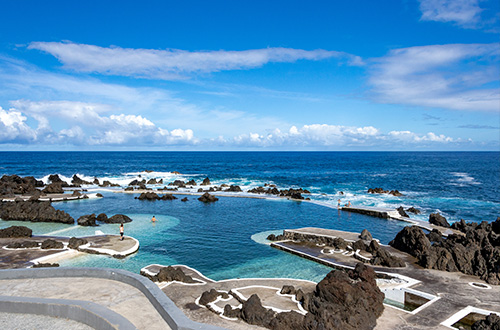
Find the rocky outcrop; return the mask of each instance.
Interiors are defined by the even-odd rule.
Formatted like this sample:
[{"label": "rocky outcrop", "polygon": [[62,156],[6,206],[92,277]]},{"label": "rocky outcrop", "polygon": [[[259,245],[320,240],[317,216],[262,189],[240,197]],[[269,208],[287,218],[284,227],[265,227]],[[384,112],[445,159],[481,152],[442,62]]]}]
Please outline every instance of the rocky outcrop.
[{"label": "rocky outcrop", "polygon": [[61,266],[57,263],[37,263],[32,266],[32,268],[44,268],[57,267]]},{"label": "rocky outcrop", "polygon": [[204,186],[211,185],[211,184],[210,180],[207,176],[200,185]]},{"label": "rocky outcrop", "polygon": [[47,185],[42,191],[43,193],[48,194],[60,194],[64,193],[63,187],[62,183],[58,182],[57,182]]},{"label": "rocky outcrop", "polygon": [[227,190],[226,188],[226,191],[231,192],[242,192],[242,190],[239,186],[235,185],[231,185]]},{"label": "rocky outcrop", "polygon": [[88,242],[86,239],[81,238],[71,237],[69,241],[68,246],[71,249],[78,249],[79,246],[89,243]]},{"label": "rocky outcrop", "polygon": [[19,194],[30,195],[39,190],[36,188],[45,186],[42,181],[37,181],[33,176],[27,177],[21,177],[17,175],[13,175],[9,176],[5,175],[0,178],[0,196],[5,197],[14,197],[15,194]]},{"label": "rocky outcrop", "polygon": [[146,192],[144,193],[140,193],[142,194],[138,197],[136,197],[136,199],[143,200],[147,200],[151,201],[158,200],[173,200],[177,199],[176,197],[170,194],[165,194],[161,196],[153,192]]},{"label": "rocky outcrop", "polygon": [[407,209],[406,212],[409,212],[417,215],[421,213],[421,211],[413,207],[411,207]]},{"label": "rocky outcrop", "polygon": [[424,254],[431,246],[430,242],[427,238],[423,231],[419,227],[415,226],[408,226],[402,229],[389,244],[393,247],[397,249],[412,255],[417,258]]},{"label": "rocky outcrop", "polygon": [[369,241],[373,240],[373,238],[371,234],[367,229],[363,229],[359,236],[359,238],[361,238],[363,240]]},{"label": "rocky outcrop", "polygon": [[4,220],[13,220],[37,222],[54,222],[72,224],[76,221],[67,213],[63,211],[54,209],[50,202],[30,201],[16,201],[14,202],[0,202],[0,218]]},{"label": "rocky outcrop", "polygon": [[218,198],[212,195],[211,195],[207,192],[202,195],[202,196],[197,199],[200,201],[206,203],[214,202],[219,200]]},{"label": "rocky outcrop", "polygon": [[205,306],[214,301],[220,296],[224,299],[228,299],[229,295],[225,292],[220,292],[212,288],[210,291],[207,291],[203,292],[199,300],[199,304],[200,304]]},{"label": "rocky outcrop", "polygon": [[384,188],[377,187],[379,188],[369,188],[367,192],[373,194],[389,194],[397,197],[404,196],[404,195],[397,190],[392,190],[390,191],[382,189]]},{"label": "rocky outcrop", "polygon": [[439,226],[447,228],[449,228],[451,227],[449,223],[447,222],[446,218],[441,215],[438,213],[431,213],[429,217],[429,223]]},{"label": "rocky outcrop", "polygon": [[263,307],[261,303],[260,298],[256,294],[252,294],[242,305],[241,312],[241,318],[246,322],[250,324],[267,327],[270,328],[271,321],[273,320],[275,313],[271,310]]},{"label": "rocky outcrop", "polygon": [[492,313],[485,318],[485,319],[477,321],[471,326],[471,330],[500,330],[500,317],[496,314]]},{"label": "rocky outcrop", "polygon": [[132,222],[132,219],[129,217],[125,215],[121,214],[117,214],[113,216],[106,219],[107,220],[102,220],[102,222],[109,223],[113,224],[124,223]]},{"label": "rocky outcrop", "polygon": [[12,249],[20,249],[33,248],[37,248],[40,246],[40,242],[32,241],[23,241],[21,242],[13,242],[7,245],[6,247]]},{"label": "rocky outcrop", "polygon": [[[106,181],[102,181],[104,182],[98,186],[102,187],[120,187],[120,185],[118,184],[113,183],[109,181],[105,180]],[[145,189],[147,188],[143,185],[140,187],[143,187]]]},{"label": "rocky outcrop", "polygon": [[106,214],[104,213],[100,213],[102,214],[99,214],[96,218],[97,221],[102,222],[107,222],[108,218]]},{"label": "rocky outcrop", "polygon": [[186,202],[189,200],[187,199],[189,198],[185,197],[181,199],[182,202]]},{"label": "rocky outcrop", "polygon": [[186,186],[185,182],[181,180],[175,180],[175,181],[168,184],[170,186],[176,186],[180,188],[185,188]]},{"label": "rocky outcrop", "polygon": [[14,238],[27,237],[31,237],[32,235],[32,230],[24,226],[12,226],[4,229],[0,229],[0,238]]},{"label": "rocky outcrop", "polygon": [[382,314],[384,308],[383,305],[384,295],[378,287],[375,280],[376,276],[375,272],[370,268],[362,264],[357,264],[355,269],[347,272],[339,270],[335,270],[329,273],[323,280],[318,283],[307,307],[309,313],[306,315],[304,323],[307,329],[372,329],[375,327],[377,318]]},{"label": "rocky outcrop", "polygon": [[192,179],[185,184],[188,186],[195,186],[197,185],[195,181],[195,180]]},{"label": "rocky outcrop", "polygon": [[71,183],[74,185],[83,185],[81,184],[89,185],[93,183],[84,180],[80,178],[75,174],[76,175],[73,175]]},{"label": "rocky outcrop", "polygon": [[404,217],[409,217],[408,214],[407,214],[402,206],[401,206],[396,209],[401,216]]},{"label": "rocky outcrop", "polygon": [[48,240],[43,241],[41,245],[41,249],[63,249],[64,247],[63,243],[50,239],[46,239]]},{"label": "rocky outcrop", "polygon": [[370,260],[370,264],[374,265],[394,268],[395,267],[405,267],[406,263],[400,258],[393,255],[384,249],[379,246],[378,241],[372,240],[367,250],[369,252],[372,254],[372,258]]},{"label": "rocky outcrop", "polygon": [[156,275],[152,276],[145,273],[141,273],[149,278],[153,281],[158,282],[166,282],[177,281],[187,283],[198,283],[192,277],[185,274],[182,269],[176,267],[168,266],[166,267],[162,267]]},{"label": "rocky outcrop", "polygon": [[484,221],[481,224],[460,222],[454,228],[461,230],[465,235],[452,234],[445,238],[440,237],[440,231],[432,232],[426,236],[420,228],[416,227],[405,227],[390,244],[394,247],[410,254],[417,258],[417,263],[426,268],[453,272],[454,271],[459,271],[466,274],[478,276],[483,280],[491,284],[496,285],[500,284],[500,235],[493,231],[493,227],[500,221],[499,219],[490,224]]},{"label": "rocky outcrop", "polygon": [[78,218],[77,220],[77,224],[81,226],[98,226],[98,224],[96,222],[96,216],[95,214],[91,214],[89,215],[84,215]]}]

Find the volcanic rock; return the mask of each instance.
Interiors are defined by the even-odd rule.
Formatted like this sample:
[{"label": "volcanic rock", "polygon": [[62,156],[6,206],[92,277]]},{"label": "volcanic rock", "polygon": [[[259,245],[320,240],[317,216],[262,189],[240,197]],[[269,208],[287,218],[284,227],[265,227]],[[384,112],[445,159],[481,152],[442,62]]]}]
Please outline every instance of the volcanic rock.
[{"label": "volcanic rock", "polygon": [[57,222],[69,224],[73,224],[74,220],[70,215],[63,211],[54,209],[50,202],[30,201],[17,201],[15,202],[0,202],[0,218],[4,220],[13,220],[37,222]]},{"label": "volcanic rock", "polygon": [[429,217],[429,223],[439,226],[447,228],[449,228],[451,227],[449,223],[447,222],[446,218],[441,215],[438,213],[431,213]]},{"label": "volcanic rock", "polygon": [[182,202],[186,202],[189,200],[187,199],[189,198],[185,197],[181,199]]},{"label": "volcanic rock", "polygon": [[103,198],[103,195],[101,193],[97,193],[96,196],[96,197],[100,198]]},{"label": "volcanic rock", "polygon": [[102,220],[102,222],[115,224],[120,223],[125,223],[132,222],[132,219],[125,215],[121,214],[117,214],[113,216],[106,219],[107,220]]},{"label": "volcanic rock", "polygon": [[331,272],[321,281],[317,285],[315,290],[311,296],[307,310],[310,312],[305,316],[305,320],[304,324],[306,329],[343,329],[347,330],[362,329],[372,329],[375,327],[377,318],[382,314],[384,308],[383,304],[384,296],[376,284],[376,275],[373,269],[358,262],[354,270],[348,271],[335,270]]},{"label": "volcanic rock", "polygon": [[242,190],[239,186],[235,185],[231,185],[226,191],[231,192],[242,192]]},{"label": "volcanic rock", "polygon": [[496,314],[492,313],[485,318],[485,319],[477,321],[471,326],[471,330],[500,330],[500,317]]},{"label": "volcanic rock", "polygon": [[233,309],[231,305],[230,304],[226,304],[224,308],[224,310],[223,315],[229,318],[241,318],[241,309],[237,308]]},{"label": "volcanic rock", "polygon": [[180,180],[175,180],[175,181],[168,184],[170,186],[176,186],[181,188],[185,188],[186,186],[184,181]]},{"label": "volcanic rock", "polygon": [[437,229],[433,229],[430,233],[426,235],[430,242],[442,242],[442,233],[438,230]]},{"label": "volcanic rock", "polygon": [[413,207],[411,207],[407,209],[406,212],[411,212],[409,213],[417,214],[417,215],[421,213],[421,211]]},{"label": "volcanic rock", "polygon": [[40,245],[40,243],[35,241],[25,241],[21,242],[12,242],[5,247],[13,249],[30,248],[38,248]]},{"label": "volcanic rock", "polygon": [[71,237],[69,241],[68,247],[71,249],[78,249],[79,246],[89,243],[88,242],[86,239],[81,238]]},{"label": "volcanic rock", "polygon": [[24,226],[12,226],[4,229],[0,229],[0,238],[12,238],[27,237],[31,237],[32,235],[32,230]]},{"label": "volcanic rock", "polygon": [[405,196],[397,190],[391,190],[388,194],[398,197],[403,196]]},{"label": "volcanic rock", "polygon": [[262,306],[260,299],[256,294],[252,294],[249,299],[242,303],[242,307],[241,318],[246,322],[250,324],[261,326],[265,327],[270,328],[270,324],[274,317],[274,312]]},{"label": "volcanic rock", "polygon": [[205,203],[214,202],[219,200],[218,198],[212,195],[211,195],[207,192],[202,195],[202,196],[197,199]]},{"label": "volcanic rock", "polygon": [[96,218],[97,221],[102,222],[107,222],[108,218],[106,214],[104,213],[100,213],[102,214],[99,214]]},{"label": "volcanic rock", "polygon": [[32,266],[32,268],[44,268],[57,267],[61,266],[57,263],[37,263]]},{"label": "volcanic rock", "polygon": [[281,294],[290,294],[295,295],[296,291],[294,286],[290,285],[284,285],[281,290],[280,293]]},{"label": "volcanic rock", "polygon": [[367,229],[363,229],[359,236],[358,237],[364,240],[369,241],[373,240],[373,238],[371,234]]},{"label": "volcanic rock", "polygon": [[96,223],[96,216],[95,214],[92,214],[88,215],[84,215],[78,218],[77,221],[78,225],[83,226],[98,226]]},{"label": "volcanic rock", "polygon": [[93,183],[83,180],[80,178],[75,174],[74,176],[73,174],[72,180],[72,184],[77,185],[83,185],[81,184],[89,185]]},{"label": "volcanic rock", "polygon": [[7,197],[14,197],[15,194],[19,194],[30,195],[38,191],[37,187],[43,187],[44,185],[42,181],[37,181],[33,176],[27,177],[22,177],[15,175],[8,176],[4,175],[0,180],[0,196]]},{"label": "volcanic rock", "polygon": [[195,180],[192,179],[185,184],[191,186],[196,186],[197,185],[195,181]]},{"label": "volcanic rock", "polygon": [[409,217],[408,214],[407,214],[402,206],[401,206],[396,209],[401,216],[404,217]]},{"label": "volcanic rock", "polygon": [[60,194],[64,193],[63,187],[62,183],[58,182],[57,182],[47,185],[42,191],[43,193],[50,194]]},{"label": "volcanic rock", "polygon": [[192,277],[187,275],[179,268],[175,268],[171,266],[167,266],[169,267],[164,267],[160,269],[159,273],[156,275],[159,282],[172,281],[177,281],[187,283],[198,283]]},{"label": "volcanic rock", "polygon": [[376,188],[369,188],[367,192],[373,194],[378,193],[376,194],[388,193],[389,191],[383,189],[383,188],[378,187]]},{"label": "volcanic rock", "polygon": [[147,184],[151,184],[149,185],[153,184],[157,184],[157,182],[155,178],[153,178],[149,180],[148,179]]},{"label": "volcanic rock", "polygon": [[228,299],[229,295],[225,292],[220,292],[212,288],[210,291],[207,291],[203,292],[199,300],[200,304],[205,306],[214,301],[220,296],[224,299]]},{"label": "volcanic rock", "polygon": [[412,255],[416,257],[420,256],[429,249],[431,245],[429,240],[427,238],[422,229],[416,226],[407,226],[396,235],[395,239],[388,244],[395,248]]},{"label": "volcanic rock", "polygon": [[64,246],[62,242],[60,242],[50,239],[46,239],[48,240],[43,241],[41,245],[41,249],[63,249]]},{"label": "volcanic rock", "polygon": [[200,185],[204,186],[208,185],[212,185],[211,184],[210,180],[207,176]]}]

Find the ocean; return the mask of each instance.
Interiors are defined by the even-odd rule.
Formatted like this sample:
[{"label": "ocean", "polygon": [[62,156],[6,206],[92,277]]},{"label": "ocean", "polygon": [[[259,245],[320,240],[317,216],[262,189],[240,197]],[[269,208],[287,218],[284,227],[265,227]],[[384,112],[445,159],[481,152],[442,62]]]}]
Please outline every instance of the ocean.
[{"label": "ocean", "polygon": [[[69,181],[74,174],[91,182],[95,177],[125,186],[134,179],[163,179],[165,184],[177,179],[187,181],[193,178],[198,184],[207,176],[214,184],[235,184],[246,190],[269,183],[281,188],[300,187],[311,191],[310,199],[336,206],[339,197],[343,204],[349,201],[354,205],[385,207],[412,206],[421,210],[423,214],[411,217],[426,221],[430,213],[439,212],[452,222],[462,219],[469,221],[494,221],[500,214],[500,153],[496,152],[0,152],[0,175],[6,174],[31,175],[46,182],[51,173]],[[138,253],[122,260],[101,256],[85,256],[64,261],[61,266],[91,266],[123,268],[136,272],[148,264],[184,264],[197,269],[215,280],[240,277],[288,277],[319,280],[330,270],[326,267],[272,248],[265,244],[265,237],[270,233],[278,233],[285,229],[311,226],[358,232],[365,228],[386,245],[407,223],[342,212],[335,209],[304,202],[225,197],[212,204],[201,203],[193,196],[188,196],[189,201],[141,201],[134,199],[137,195],[114,193],[113,189],[87,186],[90,197],[99,192],[105,197],[78,201],[54,203],[54,207],[65,211],[75,218],[89,213],[126,214],[135,221],[125,226],[126,234],[139,239],[141,246]],[[94,228],[48,223],[44,224],[0,221],[1,228],[13,225],[25,225],[33,229],[35,234],[50,234],[64,236],[79,236],[93,234],[96,229],[108,233],[118,234],[118,225],[104,225]],[[384,194],[368,194],[367,189],[377,187],[399,191],[405,195],[400,197]],[[159,221],[153,225],[149,220],[154,214]]]}]

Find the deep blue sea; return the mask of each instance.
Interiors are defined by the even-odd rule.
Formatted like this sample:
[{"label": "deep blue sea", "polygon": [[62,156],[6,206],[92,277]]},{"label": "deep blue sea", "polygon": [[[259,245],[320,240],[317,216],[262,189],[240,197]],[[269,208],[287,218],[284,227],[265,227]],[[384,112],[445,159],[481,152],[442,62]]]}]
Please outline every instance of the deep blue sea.
[{"label": "deep blue sea", "polygon": [[[301,187],[312,191],[311,199],[337,206],[337,199],[357,205],[386,207],[413,206],[422,210],[422,214],[414,217],[426,221],[431,213],[438,211],[451,222],[463,219],[470,221],[494,221],[500,214],[500,153],[496,152],[0,152],[0,175],[6,174],[31,175],[46,181],[50,174],[58,174],[69,181],[74,174],[91,181],[95,177],[125,186],[134,179],[164,178],[165,183],[178,179],[187,181],[193,179],[199,183],[207,175],[214,184],[238,184],[245,190],[267,183],[275,184],[280,188]],[[279,232],[283,229],[312,226],[358,232],[365,228],[383,243],[388,243],[405,224],[398,221],[381,219],[346,213],[320,205],[283,200],[266,200],[224,197],[214,204],[203,204],[191,195],[185,204],[179,200],[148,202],[134,199],[135,195],[116,193],[112,189],[88,186],[89,196],[99,192],[105,197],[72,202],[54,203],[54,207],[70,213],[75,219],[84,214],[105,212],[109,215],[120,213],[129,215],[134,221],[125,227],[126,233],[140,240],[141,248],[137,254],[122,260],[99,256],[78,257],[65,262],[62,266],[101,266],[122,268],[137,272],[149,263],[170,264],[186,264],[217,280],[235,277],[290,277],[319,280],[328,272],[328,268],[272,248],[262,243],[269,232]],[[35,234],[51,234],[63,236],[79,236],[91,234],[97,229],[107,233],[118,233],[118,225],[104,225],[94,228],[57,224],[38,224],[0,221],[1,228],[15,224],[26,225],[32,228]],[[389,190],[397,189],[406,196],[400,197],[367,194],[367,188],[382,187]],[[149,220],[154,214],[159,220],[154,226]],[[177,170],[181,175],[171,174]]]}]

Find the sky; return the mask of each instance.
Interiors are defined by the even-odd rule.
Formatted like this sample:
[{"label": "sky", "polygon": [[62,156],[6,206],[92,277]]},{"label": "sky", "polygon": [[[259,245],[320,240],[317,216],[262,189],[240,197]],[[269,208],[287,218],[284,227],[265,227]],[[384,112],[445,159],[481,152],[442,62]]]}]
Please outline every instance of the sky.
[{"label": "sky", "polygon": [[0,0],[0,150],[80,150],[85,151],[128,150],[175,151],[180,150],[365,151],[500,151],[500,2],[496,0],[428,0],[230,1],[52,1]]}]

